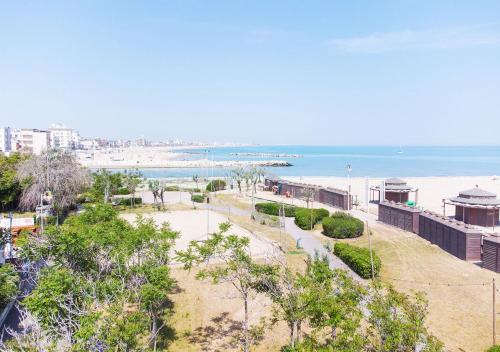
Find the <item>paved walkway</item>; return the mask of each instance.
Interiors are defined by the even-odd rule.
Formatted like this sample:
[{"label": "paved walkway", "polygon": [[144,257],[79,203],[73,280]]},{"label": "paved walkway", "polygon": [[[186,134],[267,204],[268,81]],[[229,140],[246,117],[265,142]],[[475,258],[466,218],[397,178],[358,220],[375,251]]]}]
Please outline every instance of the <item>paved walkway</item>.
[{"label": "paved walkway", "polygon": [[[303,230],[296,225],[293,218],[285,218],[285,232],[289,234],[296,242],[300,240],[300,245],[309,255],[313,256],[317,253],[320,255],[325,255],[328,257],[331,269],[344,269],[356,280],[363,283],[366,281],[353,271],[336,256],[328,252],[317,238],[310,232]],[[231,213],[242,216],[246,216],[250,217],[251,211],[235,207],[231,207]],[[213,204],[215,205],[211,205],[211,210],[226,213],[229,211],[227,206]],[[204,203],[202,207],[206,208],[208,206]]]}]

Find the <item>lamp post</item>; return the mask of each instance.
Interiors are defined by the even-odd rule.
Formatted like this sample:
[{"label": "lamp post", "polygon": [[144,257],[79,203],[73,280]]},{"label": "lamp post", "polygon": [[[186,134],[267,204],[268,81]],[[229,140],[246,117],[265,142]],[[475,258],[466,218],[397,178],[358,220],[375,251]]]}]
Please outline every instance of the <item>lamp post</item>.
[{"label": "lamp post", "polygon": [[351,189],[350,178],[350,174],[352,170],[352,166],[349,162],[346,166],[347,171],[348,175],[348,200],[347,209],[348,213],[350,211],[350,207],[351,201],[350,202],[351,194]]}]

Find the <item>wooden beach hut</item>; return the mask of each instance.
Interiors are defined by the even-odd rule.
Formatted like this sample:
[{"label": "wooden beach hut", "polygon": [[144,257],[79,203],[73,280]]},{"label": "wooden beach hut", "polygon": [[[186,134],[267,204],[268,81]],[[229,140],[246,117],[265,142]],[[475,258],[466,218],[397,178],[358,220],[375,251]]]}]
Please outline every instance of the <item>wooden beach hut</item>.
[{"label": "wooden beach hut", "polygon": [[417,203],[418,193],[418,189],[415,189],[407,184],[407,182],[399,178],[389,178],[384,181],[384,199],[381,199],[382,195],[381,196],[382,191],[379,186],[371,187],[370,201],[378,203],[385,201],[387,202],[404,203],[408,202],[410,199],[410,193],[415,192],[415,198],[414,202]]},{"label": "wooden beach hut", "polygon": [[443,199],[443,211],[446,216],[446,205],[450,205],[455,206],[455,219],[468,224],[486,227],[494,227],[498,225],[499,217],[500,201],[495,194],[480,188],[476,185],[476,187],[468,190],[461,191],[458,196],[446,199]]}]

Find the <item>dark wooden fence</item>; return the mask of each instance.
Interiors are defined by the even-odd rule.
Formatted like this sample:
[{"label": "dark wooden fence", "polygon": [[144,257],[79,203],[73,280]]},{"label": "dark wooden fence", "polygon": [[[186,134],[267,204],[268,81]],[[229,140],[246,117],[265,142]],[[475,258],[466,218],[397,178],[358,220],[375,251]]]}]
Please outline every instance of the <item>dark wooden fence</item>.
[{"label": "dark wooden fence", "polygon": [[482,255],[483,263],[483,267],[496,272],[500,272],[500,238],[492,236],[487,237],[483,237],[483,257]]},{"label": "dark wooden fence", "polygon": [[304,199],[308,192],[312,191],[312,199],[317,202],[341,209],[346,210],[352,207],[352,195],[349,196],[347,191],[328,187],[327,188],[316,185],[292,182],[284,180],[274,180],[265,178],[265,184],[268,189],[273,186],[278,186],[278,193],[282,195],[288,195],[295,198]]},{"label": "dark wooden fence", "polygon": [[446,218],[430,212],[421,212],[419,218],[419,228],[418,235],[459,258],[464,260],[477,261],[481,261],[481,245],[482,233],[478,230],[461,222]]},{"label": "dark wooden fence", "polygon": [[417,208],[408,206],[403,204],[391,202],[381,202],[378,207],[378,220],[385,223],[389,224],[410,232],[418,233],[419,227],[419,215],[421,211]]}]

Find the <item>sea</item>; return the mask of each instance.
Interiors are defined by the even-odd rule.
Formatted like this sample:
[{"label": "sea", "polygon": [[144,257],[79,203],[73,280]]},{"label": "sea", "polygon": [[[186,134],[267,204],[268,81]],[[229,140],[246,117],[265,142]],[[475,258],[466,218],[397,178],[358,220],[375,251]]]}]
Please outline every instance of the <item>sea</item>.
[{"label": "sea", "polygon": [[[215,160],[285,160],[293,165],[288,167],[270,167],[265,169],[269,174],[280,176],[330,176],[347,177],[348,173],[352,177],[388,177],[397,176],[402,177],[435,176],[487,176],[500,175],[500,146],[297,146],[263,146],[219,147],[203,149],[190,149],[183,151],[187,154],[183,159],[192,160],[209,158]],[[139,169],[146,178],[177,178],[190,177],[196,174],[202,177],[227,176],[230,170],[223,168],[167,168],[163,169]]]}]

